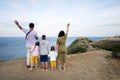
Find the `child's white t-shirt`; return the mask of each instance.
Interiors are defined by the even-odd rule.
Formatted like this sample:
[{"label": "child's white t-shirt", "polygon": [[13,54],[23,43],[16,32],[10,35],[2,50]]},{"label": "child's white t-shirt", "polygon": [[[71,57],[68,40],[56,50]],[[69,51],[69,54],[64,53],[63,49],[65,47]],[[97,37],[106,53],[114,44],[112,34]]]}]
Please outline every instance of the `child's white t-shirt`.
[{"label": "child's white t-shirt", "polygon": [[49,55],[47,56],[50,57],[50,61],[52,61],[56,60],[57,56],[57,52],[55,51],[50,51]]}]

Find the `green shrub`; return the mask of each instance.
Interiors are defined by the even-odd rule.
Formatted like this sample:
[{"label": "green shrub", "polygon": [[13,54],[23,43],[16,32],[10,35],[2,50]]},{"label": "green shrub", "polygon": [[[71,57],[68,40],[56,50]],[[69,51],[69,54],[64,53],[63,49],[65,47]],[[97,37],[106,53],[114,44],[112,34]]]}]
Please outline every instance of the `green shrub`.
[{"label": "green shrub", "polygon": [[87,49],[83,47],[77,46],[79,47],[72,48],[69,52],[68,54],[73,54],[78,53],[82,53],[87,51]]},{"label": "green shrub", "polygon": [[75,39],[77,40],[73,41],[69,47],[70,47],[74,46],[78,41],[79,43],[79,39]]},{"label": "green shrub", "polygon": [[112,47],[112,51],[120,52],[120,45],[116,45]]},{"label": "green shrub", "polygon": [[111,54],[116,58],[120,58],[120,52],[111,51],[113,52]]}]

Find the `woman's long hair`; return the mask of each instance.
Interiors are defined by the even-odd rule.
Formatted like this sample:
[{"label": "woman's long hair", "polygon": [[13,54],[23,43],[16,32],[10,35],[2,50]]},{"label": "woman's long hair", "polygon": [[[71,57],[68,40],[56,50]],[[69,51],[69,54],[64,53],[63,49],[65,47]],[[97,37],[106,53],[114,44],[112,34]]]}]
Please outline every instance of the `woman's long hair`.
[{"label": "woman's long hair", "polygon": [[58,35],[58,37],[62,37],[65,36],[65,32],[62,30],[61,30]]}]

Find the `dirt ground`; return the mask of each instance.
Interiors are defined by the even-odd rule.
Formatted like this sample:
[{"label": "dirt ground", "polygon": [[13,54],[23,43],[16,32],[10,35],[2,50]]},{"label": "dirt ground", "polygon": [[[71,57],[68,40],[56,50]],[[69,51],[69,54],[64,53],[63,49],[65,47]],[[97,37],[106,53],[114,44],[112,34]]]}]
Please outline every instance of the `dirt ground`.
[{"label": "dirt ground", "polygon": [[108,51],[101,50],[99,51],[92,51],[84,53],[76,54],[72,55],[68,55],[67,57],[67,61],[66,70],[64,71],[60,71],[56,69],[55,71],[51,71],[49,68],[49,71],[43,71],[40,67],[37,69],[33,69],[35,70],[29,71],[26,67],[26,60],[25,58],[13,60],[7,61],[0,61],[0,80],[120,80],[120,59],[113,58],[110,53],[112,53]]}]

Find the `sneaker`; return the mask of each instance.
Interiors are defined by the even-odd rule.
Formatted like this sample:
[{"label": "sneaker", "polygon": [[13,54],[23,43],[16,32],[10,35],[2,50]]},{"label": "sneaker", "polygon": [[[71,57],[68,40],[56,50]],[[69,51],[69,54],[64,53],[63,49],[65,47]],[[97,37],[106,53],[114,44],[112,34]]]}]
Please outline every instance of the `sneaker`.
[{"label": "sneaker", "polygon": [[65,70],[64,66],[63,68],[62,66],[62,70]]},{"label": "sneaker", "polygon": [[35,68],[35,66],[32,67]]},{"label": "sneaker", "polygon": [[27,64],[27,68],[30,68],[29,64],[28,66]]}]

